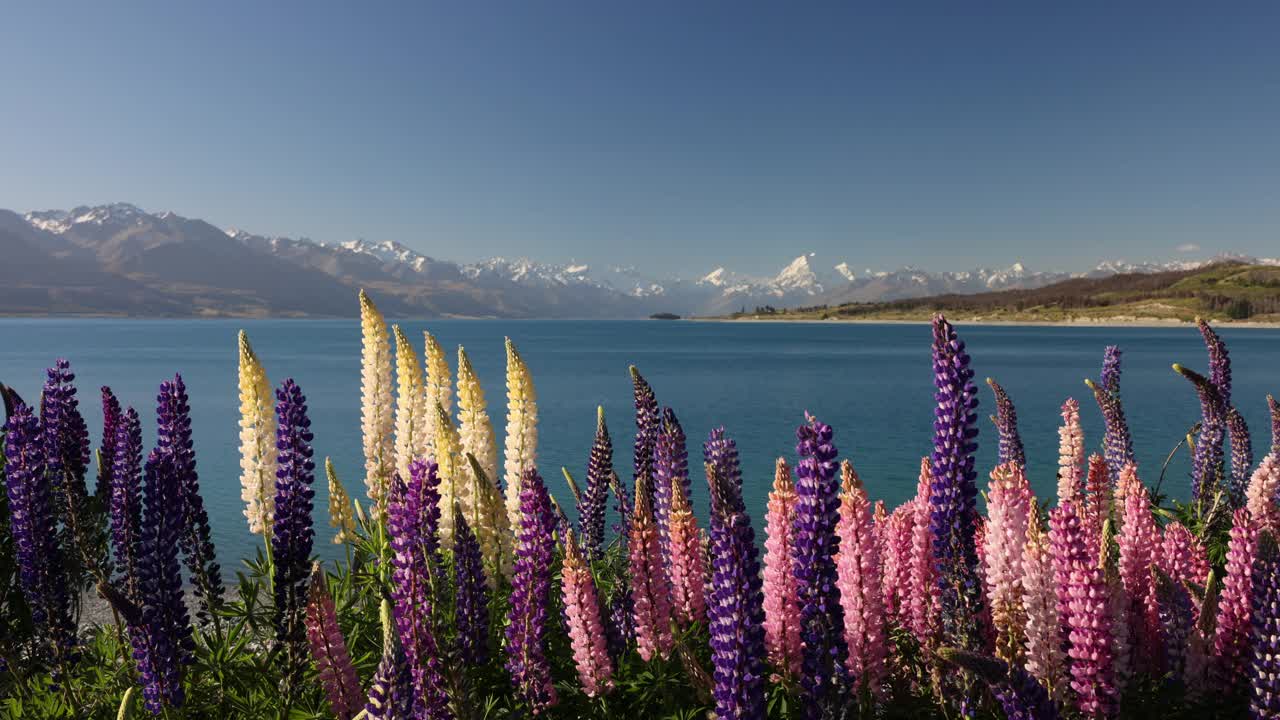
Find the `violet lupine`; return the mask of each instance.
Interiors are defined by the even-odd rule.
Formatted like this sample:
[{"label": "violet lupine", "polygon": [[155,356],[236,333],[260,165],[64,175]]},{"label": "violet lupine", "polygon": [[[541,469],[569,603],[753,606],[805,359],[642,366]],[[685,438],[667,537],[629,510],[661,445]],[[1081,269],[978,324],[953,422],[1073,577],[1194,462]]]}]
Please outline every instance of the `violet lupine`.
[{"label": "violet lupine", "polygon": [[42,390],[40,413],[41,434],[45,445],[44,454],[47,472],[51,479],[51,484],[60,494],[65,520],[74,533],[79,533],[75,525],[86,497],[85,475],[89,460],[89,443],[87,429],[78,408],[77,391],[74,385],[75,376],[67,360],[59,358],[47,372],[47,378]]},{"label": "violet lupine", "polygon": [[1065,686],[1065,659],[1063,637],[1061,627],[1064,620],[1059,612],[1052,548],[1049,536],[1041,528],[1036,506],[1031,504],[1027,527],[1027,541],[1023,555],[1023,602],[1026,615],[1026,670],[1038,680],[1056,697],[1062,697]]},{"label": "violet lupine", "polygon": [[1221,398],[1224,406],[1231,406],[1232,384],[1232,376],[1230,359],[1228,350],[1224,342],[1204,319],[1197,317],[1196,322],[1205,343],[1209,361],[1209,379]]},{"label": "violet lupine", "polygon": [[987,378],[986,382],[991,388],[995,397],[996,413],[993,419],[999,436],[999,451],[998,456],[1000,464],[1014,463],[1025,468],[1025,452],[1018,428],[1018,422],[1015,408],[1006,391],[993,378]]},{"label": "violet lupine", "polygon": [[975,524],[977,491],[974,464],[977,431],[974,411],[978,403],[966,346],[940,313],[933,320],[933,364],[935,391],[934,451],[932,455],[931,522],[943,636],[950,645],[976,650],[983,636],[981,583],[975,540]]},{"label": "violet lupine", "polygon": [[319,563],[315,563],[311,576],[306,614],[307,635],[320,684],[324,689],[331,708],[338,720],[349,720],[361,711],[364,701],[355,668],[351,660],[346,643],[338,624],[334,602],[327,588],[324,572]]},{"label": "violet lupine", "polygon": [[285,652],[285,693],[292,693],[301,679],[302,665],[306,647],[305,620],[306,595],[314,533],[312,517],[314,470],[312,439],[306,401],[298,385],[288,378],[276,392],[277,440],[277,464],[272,532],[274,615],[276,642]]},{"label": "violet lupine", "polygon": [[886,676],[887,642],[881,583],[881,559],[874,529],[870,503],[863,485],[850,462],[846,459],[841,466],[842,481],[838,524],[836,529],[839,545],[837,559],[837,585],[844,618],[844,636],[848,650],[847,666],[857,686],[878,696],[883,696],[883,682]]},{"label": "violet lupine", "polygon": [[416,696],[428,718],[451,718],[433,616],[438,600],[435,592],[436,560],[439,544],[440,501],[438,467],[434,461],[413,460],[409,465],[410,478],[407,484],[401,479],[394,483],[387,509],[388,527],[392,552],[393,607],[395,624],[413,680]]},{"label": "violet lupine", "polygon": [[669,520],[670,542],[670,578],[672,587],[673,609],[676,620],[683,626],[706,620],[705,592],[707,568],[702,542],[703,538],[692,510],[688,496],[679,482],[673,482],[670,489],[671,509]]},{"label": "violet lupine", "polygon": [[1164,659],[1171,683],[1181,684],[1187,665],[1187,648],[1194,622],[1191,598],[1184,584],[1173,580],[1167,574],[1156,570],[1156,593],[1159,604],[1159,612],[1161,635],[1164,641]]},{"label": "violet lupine", "polygon": [[1252,578],[1252,664],[1249,676],[1251,682],[1250,705],[1250,718],[1280,718],[1280,551],[1272,531],[1264,530],[1259,534]]},{"label": "violet lupine", "polygon": [[[365,717],[371,720],[408,720],[412,718],[412,678],[402,649],[397,645],[385,646],[380,661],[371,680],[364,707]],[[404,708],[406,699],[410,707]]]},{"label": "violet lupine", "polygon": [[1017,666],[1012,666],[999,659],[953,648],[945,647],[939,649],[939,656],[946,661],[972,672],[986,682],[1007,720],[1057,720],[1060,716],[1060,708],[1043,686],[1030,674]]},{"label": "violet lupine", "polygon": [[613,473],[612,457],[613,453],[612,445],[605,419],[603,407],[598,407],[596,434],[590,451],[586,477],[586,487],[579,500],[577,510],[582,536],[581,540],[589,559],[596,559],[601,552],[604,539],[606,505],[610,490],[610,480]]},{"label": "violet lupine", "polygon": [[1070,644],[1069,651],[1072,685],[1081,713],[1090,717],[1107,717],[1115,710],[1117,699],[1112,652],[1112,634],[1108,588],[1103,570],[1092,556],[1080,520],[1074,507],[1069,502],[1051,512],[1050,520],[1055,538],[1054,544],[1055,560],[1069,567],[1067,614]]},{"label": "violet lupine", "polygon": [[1230,490],[1231,498],[1243,500],[1253,465],[1253,454],[1250,434],[1246,421],[1235,407],[1229,407],[1227,411],[1226,424],[1231,449],[1230,466],[1231,470],[1230,474],[1231,478]]},{"label": "violet lupine", "polygon": [[1124,412],[1120,394],[1121,352],[1117,346],[1108,346],[1105,350],[1101,373],[1098,384],[1086,379],[1086,383],[1092,391],[1104,419],[1105,429],[1104,441],[1105,455],[1112,482],[1118,482],[1121,472],[1126,465],[1134,461],[1131,435]]},{"label": "violet lupine", "polygon": [[1248,511],[1242,508],[1235,511],[1229,537],[1222,591],[1218,601],[1213,653],[1212,675],[1222,689],[1230,691],[1240,687],[1247,672],[1252,611],[1252,573],[1258,538],[1258,531]]},{"label": "violet lupine", "polygon": [[1127,622],[1132,640],[1131,645],[1135,653],[1134,668],[1154,673],[1159,664],[1161,654],[1158,606],[1155,591],[1153,569],[1159,551],[1160,535],[1154,520],[1149,494],[1137,474],[1136,465],[1130,464],[1122,470],[1120,492],[1123,497],[1122,524],[1117,536],[1119,577],[1128,603]]},{"label": "violet lupine", "polygon": [[909,627],[922,647],[931,644],[937,625],[936,605],[937,593],[921,592],[921,588],[930,588],[936,585],[936,566],[934,562],[934,537],[931,520],[932,514],[930,496],[933,483],[931,465],[929,458],[922,458],[916,496],[912,502],[914,506],[913,514],[912,544],[909,573],[910,587],[915,590],[909,594]]},{"label": "violet lupine", "polygon": [[608,652],[595,583],[583,554],[570,531],[565,535],[564,556],[561,573],[563,602],[567,619],[568,633],[579,680],[584,692],[592,698],[612,691],[613,664]]},{"label": "violet lupine", "polygon": [[507,668],[518,695],[536,716],[556,704],[557,700],[546,655],[547,610],[551,580],[551,567],[554,544],[555,519],[548,493],[537,470],[531,467],[525,470],[520,482],[520,505],[521,519],[517,536],[508,625],[506,629]]},{"label": "violet lupine", "polygon": [[1280,453],[1274,452],[1265,457],[1254,472],[1246,491],[1246,505],[1256,526],[1260,529],[1280,530],[1280,504],[1276,503],[1280,495]]},{"label": "violet lupine", "polygon": [[457,645],[463,661],[474,665],[483,665],[489,661],[489,643],[490,621],[488,602],[489,585],[484,570],[482,552],[476,536],[472,531],[459,504],[454,503],[455,523],[454,563],[456,596],[455,609],[455,623],[457,630]]},{"label": "violet lupine", "polygon": [[[207,514],[201,497],[192,438],[189,401],[185,385],[179,374],[171,381],[162,382],[157,399],[157,450],[171,459],[170,464],[176,474],[182,501],[181,510],[184,530],[179,540],[185,564],[191,575],[194,592],[200,602],[196,618],[203,624],[212,621],[222,602],[224,589],[213,543]],[[302,559],[301,582],[306,582],[306,557]]]},{"label": "violet lupine", "polygon": [[713,669],[713,696],[717,720],[745,720],[764,717],[764,618],[762,584],[755,536],[741,496],[741,476],[738,468],[736,444],[721,429],[714,430],[704,448],[712,506],[710,529],[712,578],[708,590],[708,620]]},{"label": "violet lupine", "polygon": [[655,498],[654,505],[655,519],[658,529],[664,563],[669,569],[671,557],[670,522],[672,482],[680,484],[686,497],[690,496],[691,488],[688,469],[688,458],[686,436],[673,410],[667,407],[663,411],[654,451]]},{"label": "violet lupine", "polygon": [[[628,367],[633,381],[636,429],[633,458],[633,488],[643,474],[652,477],[654,469],[654,452],[659,432],[660,412],[653,390],[634,365]],[[648,488],[649,493],[654,491],[652,483]]]},{"label": "violet lupine", "polygon": [[1156,567],[1164,572],[1176,583],[1187,583],[1204,584],[1209,572],[1209,566],[1204,546],[1185,526],[1178,522],[1172,522],[1165,526],[1159,555],[1156,560]]},{"label": "violet lupine", "polygon": [[115,564],[122,576],[126,597],[135,604],[141,603],[139,587],[138,560],[142,506],[142,444],[140,420],[136,411],[130,406],[117,423],[109,491],[109,518],[111,543]]},{"label": "violet lupine", "polygon": [[1085,456],[1084,438],[1081,426],[1078,401],[1069,397],[1064,403],[1061,410],[1063,423],[1059,430],[1059,461],[1057,494],[1059,505],[1069,502],[1077,505],[1084,495],[1085,479],[1083,467]]},{"label": "violet lupine", "polygon": [[1191,382],[1197,391],[1201,403],[1202,415],[1200,432],[1194,446],[1192,477],[1192,498],[1197,501],[1210,497],[1222,484],[1224,477],[1223,461],[1224,457],[1223,442],[1225,437],[1226,403],[1216,386],[1206,377],[1175,363],[1172,368]]},{"label": "violet lupine", "polygon": [[1023,555],[1027,540],[1027,528],[1030,506],[1035,500],[1021,465],[1009,461],[993,470],[987,496],[988,514],[985,536],[988,599],[996,636],[996,657],[1011,664],[1018,664],[1023,654],[1026,613],[1022,601]]},{"label": "violet lupine", "polygon": [[637,481],[635,505],[631,526],[631,541],[629,545],[629,575],[635,633],[638,653],[643,660],[648,661],[656,657],[664,659],[668,657],[673,645],[671,626],[672,621],[671,588],[662,559],[658,533],[650,499],[653,495],[650,475],[641,475]]},{"label": "violet lupine", "polygon": [[793,527],[797,497],[795,485],[789,468],[783,458],[777,458],[775,466],[775,478],[768,500],[765,528],[766,533],[763,584],[765,619],[764,628],[766,649],[771,665],[785,676],[798,677],[801,670],[801,642],[796,580],[793,573],[794,535]]},{"label": "violet lupine", "polygon": [[112,474],[118,438],[118,427],[123,419],[122,409],[119,401],[109,387],[103,386],[101,390],[103,417],[102,443],[97,452],[98,462],[97,482],[95,488],[95,495],[101,503],[106,504],[112,484]]},{"label": "violet lupine", "polygon": [[46,479],[46,464],[39,423],[29,407],[18,401],[5,425],[4,442],[5,463],[3,468],[9,509],[9,531],[13,543],[19,584],[39,638],[46,639],[58,665],[72,659],[75,642],[75,627],[70,610],[70,594],[62,562],[63,556],[56,530],[57,517],[50,487]]}]

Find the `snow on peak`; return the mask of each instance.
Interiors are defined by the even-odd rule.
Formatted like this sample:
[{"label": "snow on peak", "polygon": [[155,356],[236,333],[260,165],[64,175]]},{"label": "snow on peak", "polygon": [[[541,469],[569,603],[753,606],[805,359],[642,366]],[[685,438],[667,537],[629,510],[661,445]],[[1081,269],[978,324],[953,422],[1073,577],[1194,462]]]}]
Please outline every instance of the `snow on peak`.
[{"label": "snow on peak", "polygon": [[706,275],[697,282],[704,284],[720,287],[728,283],[728,271],[723,267],[718,267]]},{"label": "snow on peak", "polygon": [[822,287],[816,274],[811,267],[809,259],[815,256],[814,252],[799,256],[795,259],[774,278],[772,282],[779,289],[783,291],[794,290],[804,290],[812,292],[820,292]]},{"label": "snow on peak", "polygon": [[847,262],[842,262],[834,266],[834,270],[843,278],[847,281],[851,282],[856,279],[856,273],[852,270]]}]

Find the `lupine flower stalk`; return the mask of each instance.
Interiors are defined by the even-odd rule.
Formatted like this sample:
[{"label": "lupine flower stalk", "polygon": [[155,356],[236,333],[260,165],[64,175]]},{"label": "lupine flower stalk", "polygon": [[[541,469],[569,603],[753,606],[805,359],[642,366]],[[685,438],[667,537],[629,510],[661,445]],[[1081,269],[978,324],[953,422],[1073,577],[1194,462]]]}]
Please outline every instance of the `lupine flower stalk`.
[{"label": "lupine flower stalk", "polygon": [[999,452],[998,456],[1000,464],[1012,463],[1025,467],[1025,452],[1018,428],[1018,422],[1015,408],[1005,389],[990,377],[985,380],[991,388],[995,398],[996,414],[993,419],[996,426],[999,438]]},{"label": "lupine flower stalk", "polygon": [[1073,506],[1069,502],[1053,511],[1050,521],[1059,539],[1055,541],[1054,552],[1069,568],[1067,624],[1070,629],[1070,660],[1072,684],[1081,713],[1089,717],[1107,717],[1114,711],[1117,701],[1112,652],[1112,639],[1109,597],[1105,575],[1090,551],[1083,527]]},{"label": "lupine flower stalk", "polygon": [[[445,408],[438,403],[433,406],[435,422],[433,457],[438,466],[441,502],[446,507],[452,507],[455,502],[466,509],[478,504],[480,499],[473,497],[473,488],[469,480],[473,474],[469,467],[464,470],[464,458],[461,453],[461,445],[458,432]],[[454,515],[449,513],[441,519],[439,526],[440,541],[446,546],[452,546],[454,531]]]},{"label": "lupine flower stalk", "polygon": [[1253,465],[1253,456],[1250,432],[1246,422],[1243,417],[1234,406],[1227,409],[1226,423],[1231,449],[1230,465],[1231,469],[1231,481],[1230,490],[1232,498],[1243,499]]},{"label": "lupine flower stalk", "polygon": [[1094,454],[1089,457],[1086,479],[1087,492],[1080,506],[1081,518],[1086,540],[1090,546],[1091,552],[1096,558],[1103,547],[1102,538],[1103,527],[1110,514],[1110,505],[1114,494],[1110,486],[1110,470],[1105,460],[1101,455]]},{"label": "lupine flower stalk", "polygon": [[546,655],[547,607],[550,584],[555,522],[549,495],[537,470],[530,467],[517,484],[520,489],[520,511],[523,519],[515,525],[518,529],[506,640],[507,659],[506,666],[518,695],[529,707],[533,714],[540,714],[556,704],[557,697],[550,674],[550,668]]},{"label": "lupine flower stalk", "polygon": [[1280,530],[1280,506],[1277,502],[1280,498],[1280,453],[1273,452],[1264,458],[1253,474],[1246,492],[1247,507],[1255,525],[1260,529]]},{"label": "lupine flower stalk", "polygon": [[1060,708],[1043,686],[1029,673],[1016,666],[1011,666],[1001,660],[976,653],[948,647],[939,648],[938,654],[943,660],[973,673],[987,684],[1008,720],[1057,720],[1060,716]]},{"label": "lupine flower stalk", "polygon": [[785,676],[798,677],[801,670],[801,656],[800,617],[797,594],[797,582],[793,573],[792,560],[794,553],[794,524],[797,498],[795,485],[788,466],[783,458],[777,458],[775,468],[775,477],[772,490],[769,496],[765,525],[766,534],[763,585],[765,619],[764,632],[766,649],[771,665]]},{"label": "lupine flower stalk", "polygon": [[649,486],[652,481],[650,475],[641,475],[636,489],[635,508],[631,524],[631,541],[629,545],[629,575],[635,633],[638,653],[643,660],[648,661],[656,657],[664,659],[669,656],[673,643],[671,628],[672,621],[671,588],[661,554],[660,544],[651,499],[654,493]]},{"label": "lupine flower stalk", "polygon": [[933,485],[933,476],[929,458],[922,458],[916,496],[912,502],[914,506],[913,516],[912,547],[910,561],[910,587],[915,589],[909,596],[909,627],[921,646],[928,646],[932,641],[938,624],[935,612],[937,597],[935,593],[919,592],[919,588],[930,588],[936,586],[937,569],[934,560],[934,536],[932,528],[932,503],[930,498]]},{"label": "lupine flower stalk", "polygon": [[1101,374],[1097,385],[1090,380],[1085,381],[1093,392],[1104,418],[1105,428],[1104,443],[1107,465],[1113,483],[1119,481],[1120,473],[1126,465],[1134,461],[1131,435],[1124,412],[1120,394],[1121,352],[1117,346],[1108,346],[1105,350]]},{"label": "lupine flower stalk", "polygon": [[111,543],[116,568],[120,571],[126,596],[132,602],[139,605],[142,601],[139,585],[139,546],[141,535],[142,497],[142,449],[141,426],[137,412],[131,406],[117,423],[109,495],[109,519]]},{"label": "lupine flower stalk", "polygon": [[47,372],[47,379],[42,390],[40,413],[41,435],[45,443],[45,460],[52,485],[60,494],[63,520],[69,525],[77,542],[82,539],[81,529],[76,526],[87,495],[85,476],[89,460],[89,445],[87,429],[78,408],[77,391],[74,384],[75,376],[67,360],[59,358]]},{"label": "lupine flower stalk", "polygon": [[299,386],[291,379],[286,379],[277,391],[277,473],[274,517],[272,527],[272,546],[274,565],[273,587],[275,607],[276,642],[285,652],[285,695],[291,695],[301,678],[301,664],[306,645],[305,620],[306,593],[314,535],[312,518],[314,470],[312,439],[306,401]]},{"label": "lupine flower stalk", "polygon": [[1023,652],[1026,615],[1022,600],[1023,555],[1027,540],[1027,528],[1030,506],[1034,500],[1022,466],[1010,461],[993,470],[987,498],[988,514],[985,536],[988,599],[996,636],[996,656],[1013,665],[1020,660]]},{"label": "lupine flower stalk", "polygon": [[[446,416],[451,416],[453,405],[452,383],[446,353],[436,337],[429,332],[424,331],[424,361],[426,370],[424,388],[424,395],[428,412],[437,405],[443,408]],[[426,446],[433,450],[438,426],[433,425],[432,418],[428,415]]]},{"label": "lupine flower stalk", "polygon": [[1166,669],[1174,683],[1181,684],[1187,664],[1187,649],[1194,621],[1191,598],[1183,583],[1174,581],[1168,575],[1156,569],[1156,593],[1159,604],[1159,613],[1161,632],[1164,643]]},{"label": "lupine flower stalk", "polygon": [[1250,718],[1280,718],[1280,552],[1272,530],[1263,530],[1259,534],[1252,578],[1252,665],[1248,676],[1251,682]]},{"label": "lupine flower stalk", "polygon": [[253,350],[246,333],[242,329],[238,336],[238,379],[240,410],[241,499],[245,504],[244,512],[251,534],[269,535],[274,509],[276,450],[275,446],[276,434],[273,392],[264,368]]},{"label": "lupine flower stalk", "polygon": [[607,649],[594,580],[579,546],[571,531],[565,535],[564,558],[561,572],[563,599],[567,619],[568,633],[579,680],[584,692],[592,698],[612,691],[613,664]]},{"label": "lupine flower stalk", "polygon": [[908,627],[908,617],[911,593],[911,573],[912,546],[915,523],[915,501],[908,501],[890,513],[879,534],[880,550],[883,566],[882,603],[888,618],[892,618],[904,627]]},{"label": "lupine flower stalk", "polygon": [[509,532],[505,510],[500,517],[487,511],[486,505],[494,489],[500,492],[500,478],[497,465],[497,448],[493,426],[487,408],[485,395],[467,353],[460,345],[458,351],[457,391],[459,440],[462,457],[473,456],[480,471],[476,472],[469,462],[463,464],[463,477],[470,485],[470,504],[462,508],[490,568],[500,564],[500,558],[510,552]]},{"label": "lupine flower stalk", "polygon": [[654,450],[655,499],[654,504],[655,520],[658,528],[664,564],[670,566],[671,552],[670,524],[671,500],[673,482],[680,485],[687,498],[691,489],[688,468],[686,436],[673,410],[668,407],[663,410]]},{"label": "lupine flower stalk", "polygon": [[351,500],[340,480],[330,458],[325,457],[325,469],[328,486],[328,508],[330,520],[330,526],[336,530],[333,539],[333,544],[354,543],[357,538],[355,521],[353,516]]},{"label": "lupine flower stalk", "polygon": [[1209,572],[1209,566],[1204,546],[1185,526],[1178,522],[1172,522],[1165,526],[1159,556],[1156,561],[1157,567],[1164,572],[1176,583],[1189,583],[1204,584]]},{"label": "lupine flower stalk", "polygon": [[1213,675],[1223,689],[1234,689],[1239,687],[1247,676],[1247,665],[1249,660],[1252,611],[1253,566],[1257,548],[1258,531],[1248,511],[1242,508],[1235,511],[1229,538],[1222,592],[1219,598],[1213,649]]},{"label": "lupine flower stalk", "polygon": [[1056,594],[1053,552],[1049,536],[1041,529],[1035,505],[1031,505],[1027,525],[1027,540],[1023,556],[1023,600],[1026,617],[1026,670],[1032,675],[1056,697],[1061,697],[1065,688],[1064,671],[1065,664],[1058,599]]},{"label": "lupine flower stalk", "polygon": [[98,464],[97,482],[95,488],[95,496],[103,503],[109,497],[112,484],[112,473],[118,438],[118,428],[123,419],[122,407],[110,387],[102,386],[101,391],[103,414],[103,423],[102,442],[97,452]]},{"label": "lupine flower stalk", "polygon": [[588,461],[585,490],[580,497],[577,512],[582,535],[582,542],[588,559],[596,559],[601,552],[604,539],[606,505],[609,494],[609,485],[612,473],[612,443],[606,423],[603,407],[597,407],[597,426]]},{"label": "lupine flower stalk", "polygon": [[1216,385],[1207,378],[1178,364],[1174,364],[1173,369],[1191,382],[1199,395],[1202,411],[1201,429],[1194,448],[1192,475],[1192,497],[1197,501],[1210,496],[1224,480],[1223,453],[1227,404]]},{"label": "lupine flower stalk", "polygon": [[482,665],[488,662],[490,622],[488,603],[489,585],[484,571],[482,551],[476,536],[472,531],[461,506],[454,504],[455,524],[454,562],[456,599],[455,606],[455,625],[457,629],[457,645],[463,660],[474,665]]},{"label": "lupine flower stalk", "polygon": [[670,540],[670,578],[672,587],[673,611],[676,621],[685,626],[706,620],[706,607],[705,592],[707,569],[702,544],[703,537],[699,529],[687,495],[680,483],[673,477],[670,490],[671,508],[669,520]]},{"label": "lupine flower stalk", "polygon": [[1267,399],[1270,412],[1272,433],[1271,450],[1271,454],[1280,454],[1280,404],[1273,395],[1268,395]]},{"label": "lupine flower stalk", "polygon": [[842,484],[837,531],[839,546],[837,558],[837,584],[844,617],[844,635],[848,650],[847,667],[857,687],[867,690],[878,696],[883,695],[883,681],[886,676],[887,643],[881,584],[881,558],[875,536],[870,504],[863,484],[849,461],[845,460],[841,466]]},{"label": "lupine flower stalk", "polygon": [[[521,534],[521,481],[525,470],[535,466],[537,447],[537,411],[536,396],[530,371],[509,337],[506,341],[507,424],[506,428],[504,466],[506,489],[506,503],[510,529],[518,538]],[[504,565],[503,572],[510,578],[511,567]]]},{"label": "lupine flower stalk", "polygon": [[1196,323],[1205,343],[1209,359],[1209,380],[1217,391],[1225,407],[1231,405],[1232,385],[1232,374],[1228,349],[1221,338],[1203,318],[1196,317]]},{"label": "lupine flower stalk", "polygon": [[394,448],[394,469],[403,478],[408,476],[410,462],[427,455],[428,431],[429,424],[435,422],[434,407],[427,404],[422,369],[418,357],[411,343],[398,325],[392,325],[394,345],[397,390],[394,420],[395,433]]},{"label": "lupine flower stalk", "polygon": [[1119,576],[1128,605],[1126,613],[1133,649],[1136,653],[1134,666],[1140,670],[1155,671],[1161,655],[1158,605],[1155,593],[1153,569],[1159,549],[1160,537],[1153,516],[1149,494],[1138,476],[1136,466],[1131,463],[1124,468],[1121,477],[1121,493],[1123,497],[1122,522],[1120,531],[1117,536]]},{"label": "lupine flower stalk", "polygon": [[[654,469],[654,454],[661,418],[659,408],[653,390],[634,365],[628,367],[633,381],[636,430],[633,457],[633,488],[643,474],[652,477]],[[651,482],[647,490],[652,493],[654,489]]]},{"label": "lupine flower stalk", "polygon": [[393,440],[392,365],[387,325],[382,315],[365,292],[361,290],[359,296],[362,340],[361,401],[362,428],[368,495],[371,501],[370,511],[374,520],[380,520],[385,510],[387,493],[394,473],[395,459]]},{"label": "lupine flower stalk", "polygon": [[365,717],[371,720],[396,720],[413,717],[411,703],[409,708],[399,707],[405,699],[412,700],[412,678],[403,652],[398,643],[385,646],[379,663],[371,680],[364,707]]},{"label": "lupine flower stalk", "polygon": [[338,624],[334,602],[327,588],[324,572],[319,563],[315,563],[311,575],[306,612],[306,628],[308,640],[320,683],[324,690],[332,710],[339,720],[349,720],[361,711],[364,701],[364,696],[344,638]]},{"label": "lupine flower stalk", "polygon": [[1079,412],[1079,403],[1073,398],[1068,398],[1063,404],[1061,412],[1063,423],[1059,430],[1059,440],[1058,501],[1060,505],[1066,502],[1077,504],[1083,498],[1085,482],[1083,466],[1085,455],[1084,441]]}]

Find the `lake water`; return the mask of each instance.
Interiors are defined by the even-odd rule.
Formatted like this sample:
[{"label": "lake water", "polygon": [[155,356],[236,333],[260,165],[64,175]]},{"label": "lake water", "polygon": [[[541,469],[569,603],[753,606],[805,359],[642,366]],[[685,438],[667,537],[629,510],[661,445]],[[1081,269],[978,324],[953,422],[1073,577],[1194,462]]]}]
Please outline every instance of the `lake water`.
[{"label": "lake water", "polygon": [[[464,344],[482,381],[499,437],[505,421],[503,337],[514,339],[533,372],[539,406],[539,466],[553,493],[567,509],[572,505],[559,469],[563,464],[581,480],[594,430],[596,405],[603,405],[611,427],[619,475],[629,478],[634,425],[627,365],[635,363],[654,387],[660,403],[674,407],[690,437],[691,460],[697,468],[701,442],[711,428],[723,424],[741,451],[747,501],[760,529],[775,456],[794,458],[795,430],[807,410],[833,426],[840,455],[853,459],[872,496],[894,506],[914,493],[920,457],[931,450],[933,392],[928,325],[905,325],[578,321],[445,320],[401,323],[413,339],[428,327],[449,349]],[[190,392],[201,485],[224,568],[252,553],[258,539],[246,532],[239,496],[236,332],[246,328],[274,383],[293,376],[309,399],[318,462],[329,454],[351,493],[364,493],[359,417],[359,329],[356,321],[0,319],[0,379],[34,402],[46,367],[57,357],[70,358],[96,447],[102,422],[97,389],[106,384],[143,415],[148,445],[154,438],[154,395],[159,382],[180,371]],[[1089,450],[1100,449],[1103,424],[1084,377],[1097,377],[1104,346],[1117,343],[1125,350],[1122,390],[1144,480],[1154,483],[1167,453],[1200,414],[1190,383],[1170,371],[1173,361],[1201,370],[1207,366],[1202,342],[1194,328],[1112,328],[961,326],[980,385],[979,481],[983,485],[996,456],[991,393],[980,381],[989,375],[1002,383],[1016,403],[1033,485],[1042,496],[1055,488],[1058,408],[1069,395],[1081,400]],[[1270,443],[1265,393],[1280,393],[1280,330],[1226,329],[1233,363],[1236,402],[1253,430],[1258,452]],[[1171,466],[1163,487],[1176,497],[1187,495],[1189,464],[1183,451]],[[318,552],[332,558],[323,477],[317,484]],[[695,506],[705,519],[706,491],[700,475],[695,477]]]}]

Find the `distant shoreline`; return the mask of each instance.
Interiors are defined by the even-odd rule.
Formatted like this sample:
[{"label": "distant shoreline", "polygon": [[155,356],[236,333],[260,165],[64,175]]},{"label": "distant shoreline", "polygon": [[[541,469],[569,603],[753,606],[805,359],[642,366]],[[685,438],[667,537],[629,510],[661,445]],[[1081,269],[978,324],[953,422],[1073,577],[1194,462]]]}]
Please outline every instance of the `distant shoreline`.
[{"label": "distant shoreline", "polygon": [[[1156,319],[1152,318],[1131,320],[1113,319],[1094,320],[1084,319],[1055,321],[1019,320],[999,320],[961,317],[948,315],[948,319],[955,325],[1043,327],[1156,328],[1188,327],[1196,324],[1192,321]],[[752,316],[748,317],[688,317],[685,321],[719,323],[763,323],[830,324],[897,325],[930,325],[929,319],[818,318],[799,318]],[[1259,329],[1280,329],[1280,322],[1266,322],[1215,320],[1210,323],[1219,327]]]}]

